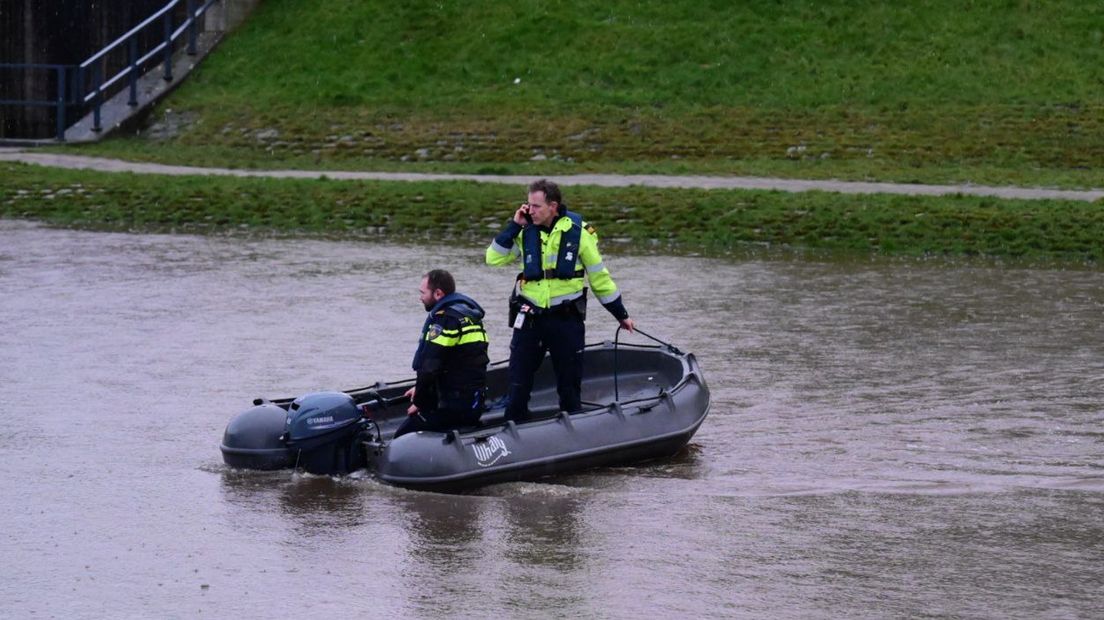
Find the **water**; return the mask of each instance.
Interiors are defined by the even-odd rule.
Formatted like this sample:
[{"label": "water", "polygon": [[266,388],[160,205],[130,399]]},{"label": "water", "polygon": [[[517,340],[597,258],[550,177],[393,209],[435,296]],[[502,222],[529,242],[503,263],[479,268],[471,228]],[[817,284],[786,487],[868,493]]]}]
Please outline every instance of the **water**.
[{"label": "water", "polygon": [[[1104,277],[1099,271],[1009,270],[972,264],[878,263],[606,256],[640,327],[698,354],[712,390],[713,410],[685,453],[663,463],[604,470],[542,482],[501,485],[458,496],[404,491],[359,475],[345,479],[226,470],[217,448],[225,423],[255,396],[277,397],[403,378],[423,316],[417,298],[418,276],[432,267],[448,266],[466,291],[486,304],[494,360],[507,355],[504,296],[513,275],[482,266],[482,248],[77,232],[0,220],[0,376],[5,414],[0,432],[0,616],[17,618],[350,616],[431,617],[853,617],[1099,618],[1104,598]],[[595,305],[588,341],[612,338],[615,322]]]}]

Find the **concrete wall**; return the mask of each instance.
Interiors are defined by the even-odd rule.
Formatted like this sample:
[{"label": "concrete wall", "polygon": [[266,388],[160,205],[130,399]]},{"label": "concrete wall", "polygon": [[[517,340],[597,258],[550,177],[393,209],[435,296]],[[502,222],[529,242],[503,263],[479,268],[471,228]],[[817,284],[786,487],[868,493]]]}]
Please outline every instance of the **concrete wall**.
[{"label": "concrete wall", "polygon": [[[164,5],[166,0],[50,0],[0,0],[0,62],[59,64],[78,64]],[[54,110],[50,108],[28,108],[1,106],[0,111],[0,137],[50,138],[54,132]],[[56,95],[56,73],[44,70],[17,71],[0,69],[0,99],[54,99]]]},{"label": "concrete wall", "polygon": [[[0,62],[59,64],[78,64],[122,35],[164,6],[169,0],[0,0]],[[0,138],[37,139],[53,137],[56,132],[55,109],[0,106]],[[56,72],[43,70],[20,71],[0,69],[0,99],[29,99],[52,100],[56,98]],[[260,0],[223,0],[212,6],[206,18],[206,29],[226,31],[238,25]],[[73,123],[86,111],[73,105],[67,112],[67,123]],[[183,2],[175,19],[177,24],[184,19],[185,10]],[[107,71],[117,70],[124,60],[117,58]],[[157,38],[157,28],[151,28],[147,38]]]}]

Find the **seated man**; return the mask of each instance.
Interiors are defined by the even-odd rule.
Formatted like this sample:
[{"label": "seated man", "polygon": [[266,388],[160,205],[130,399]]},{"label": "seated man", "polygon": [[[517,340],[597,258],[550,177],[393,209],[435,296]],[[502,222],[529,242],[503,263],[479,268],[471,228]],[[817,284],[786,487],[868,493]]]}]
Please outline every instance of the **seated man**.
[{"label": "seated man", "polygon": [[431,270],[423,276],[419,291],[423,305],[428,312],[412,365],[417,374],[416,385],[405,394],[411,399],[407,417],[397,430],[394,437],[421,430],[444,431],[477,424],[485,408],[486,373],[489,360],[487,353],[488,341],[482,322],[485,312],[473,299],[455,292],[455,280],[447,270]]}]

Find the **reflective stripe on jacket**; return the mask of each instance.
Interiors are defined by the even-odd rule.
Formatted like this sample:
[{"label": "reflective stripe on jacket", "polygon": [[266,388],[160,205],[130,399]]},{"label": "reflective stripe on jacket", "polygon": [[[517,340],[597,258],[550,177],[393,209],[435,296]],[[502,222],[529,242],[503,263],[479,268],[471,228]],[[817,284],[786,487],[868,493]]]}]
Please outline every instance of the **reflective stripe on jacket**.
[{"label": "reflective stripe on jacket", "polygon": [[[621,294],[604,263],[598,249],[598,237],[596,231],[582,221],[578,255],[576,259],[575,270],[583,269],[583,275],[564,279],[547,277],[536,281],[524,280],[520,282],[520,294],[539,308],[549,308],[561,303],[581,296],[587,280],[598,299],[618,320],[628,316],[620,302]],[[486,251],[486,263],[493,266],[508,266],[517,261],[522,254],[521,246],[523,228],[511,220],[504,231],[498,235]],[[571,218],[562,216],[556,219],[550,229],[540,228],[542,269],[556,269],[562,236],[574,226]]]}]

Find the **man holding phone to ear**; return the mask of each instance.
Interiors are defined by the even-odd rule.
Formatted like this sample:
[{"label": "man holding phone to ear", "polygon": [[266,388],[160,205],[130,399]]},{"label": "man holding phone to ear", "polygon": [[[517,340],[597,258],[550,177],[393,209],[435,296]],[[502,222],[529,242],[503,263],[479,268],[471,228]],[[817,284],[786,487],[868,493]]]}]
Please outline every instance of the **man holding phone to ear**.
[{"label": "man holding phone to ear", "polygon": [[523,270],[518,276],[510,302],[510,321],[513,331],[510,348],[508,401],[505,418],[520,422],[529,418],[528,404],[535,374],[546,352],[550,355],[556,377],[560,410],[570,412],[581,409],[582,352],[585,344],[586,284],[588,280],[599,302],[631,333],[635,326],[623,304],[620,292],[603,263],[597,244],[597,232],[577,214],[567,210],[559,188],[554,182],[542,179],[528,186],[528,200],[516,210],[511,220],[486,250],[486,263],[493,266],[508,266],[521,257]]}]

